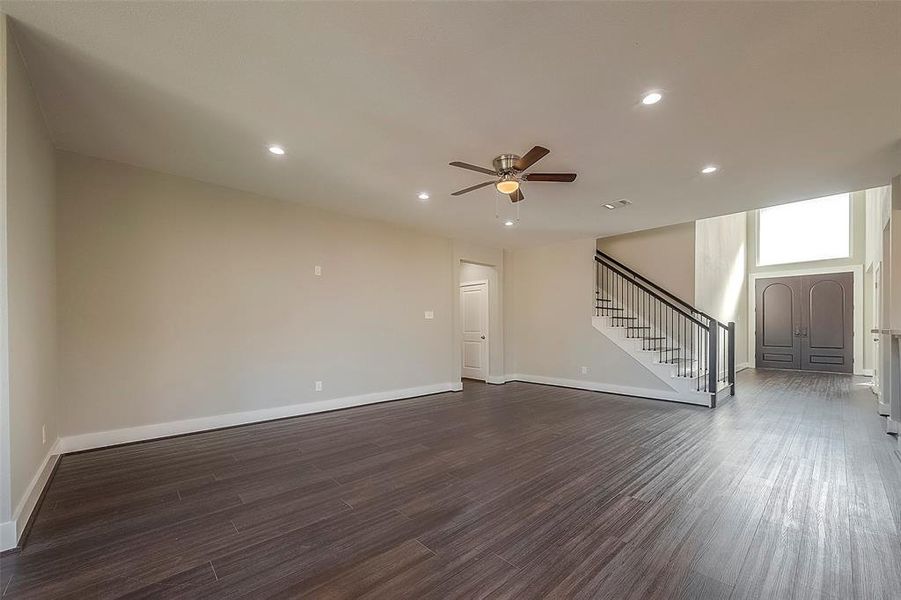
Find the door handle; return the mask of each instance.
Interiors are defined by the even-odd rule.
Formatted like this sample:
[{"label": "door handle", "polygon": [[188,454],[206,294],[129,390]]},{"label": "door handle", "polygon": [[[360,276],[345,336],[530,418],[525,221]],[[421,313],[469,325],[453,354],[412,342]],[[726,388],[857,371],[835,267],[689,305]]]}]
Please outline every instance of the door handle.
[{"label": "door handle", "polygon": [[487,336],[483,335],[481,336],[480,336],[482,340],[484,340],[487,338],[485,337]]},{"label": "door handle", "polygon": [[794,331],[794,335],[796,336],[800,336],[801,334],[800,329],[796,328]]}]

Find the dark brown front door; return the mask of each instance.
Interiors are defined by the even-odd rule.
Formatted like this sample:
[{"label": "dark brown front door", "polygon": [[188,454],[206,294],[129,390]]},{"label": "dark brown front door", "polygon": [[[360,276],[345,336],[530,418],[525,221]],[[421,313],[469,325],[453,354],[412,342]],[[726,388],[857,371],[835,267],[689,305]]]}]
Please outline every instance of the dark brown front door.
[{"label": "dark brown front door", "polygon": [[801,364],[801,369],[853,373],[853,273],[841,273],[839,274],[807,276],[802,278]]},{"label": "dark brown front door", "polygon": [[761,368],[799,369],[801,364],[801,349],[800,330],[801,324],[800,277],[782,277],[779,278],[758,279],[756,283],[756,365]]},{"label": "dark brown front door", "polygon": [[758,279],[756,285],[756,365],[763,368],[797,369],[853,373],[853,273],[835,274]]}]

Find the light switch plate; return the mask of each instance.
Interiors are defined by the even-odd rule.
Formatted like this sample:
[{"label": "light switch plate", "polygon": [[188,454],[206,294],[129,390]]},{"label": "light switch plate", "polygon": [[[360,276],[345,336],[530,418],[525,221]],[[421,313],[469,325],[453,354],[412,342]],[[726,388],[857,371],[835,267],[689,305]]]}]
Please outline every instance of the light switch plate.
[{"label": "light switch plate", "polygon": [[322,270],[321,266],[317,265],[315,266],[314,267],[314,275],[317,276],[321,276],[322,274]]},{"label": "light switch plate", "polygon": [[430,320],[434,319],[434,312],[432,311],[425,311],[424,314],[425,319]]},{"label": "light switch plate", "polygon": [[323,387],[323,385],[322,381],[316,381],[314,385],[315,387],[315,391],[322,391]]}]

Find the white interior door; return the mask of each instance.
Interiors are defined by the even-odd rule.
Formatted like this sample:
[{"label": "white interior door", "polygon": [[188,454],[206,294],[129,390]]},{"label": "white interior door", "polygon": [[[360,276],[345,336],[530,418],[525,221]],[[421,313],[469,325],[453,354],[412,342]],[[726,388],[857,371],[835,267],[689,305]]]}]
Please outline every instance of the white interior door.
[{"label": "white interior door", "polygon": [[462,377],[488,381],[488,286],[487,282],[460,285],[460,298],[462,329]]}]

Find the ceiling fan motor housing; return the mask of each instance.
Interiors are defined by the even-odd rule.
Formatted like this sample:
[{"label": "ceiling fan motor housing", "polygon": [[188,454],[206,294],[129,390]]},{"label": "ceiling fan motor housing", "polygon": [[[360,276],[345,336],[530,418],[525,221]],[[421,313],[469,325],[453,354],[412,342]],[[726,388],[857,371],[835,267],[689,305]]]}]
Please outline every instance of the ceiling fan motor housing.
[{"label": "ceiling fan motor housing", "polygon": [[516,171],[514,164],[520,159],[520,156],[513,154],[503,154],[496,157],[493,161],[493,165],[495,169],[499,174]]}]

